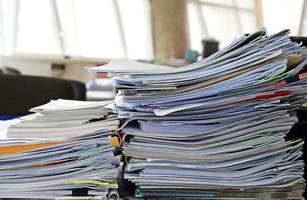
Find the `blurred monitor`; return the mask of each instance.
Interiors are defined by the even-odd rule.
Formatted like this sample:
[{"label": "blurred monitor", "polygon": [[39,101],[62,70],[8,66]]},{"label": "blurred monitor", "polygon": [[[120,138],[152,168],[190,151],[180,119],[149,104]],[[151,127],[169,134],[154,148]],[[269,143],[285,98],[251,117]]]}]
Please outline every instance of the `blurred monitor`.
[{"label": "blurred monitor", "polygon": [[211,39],[204,39],[203,41],[202,39],[203,52],[202,57],[204,58],[208,57],[214,53],[218,51],[219,42],[215,40]]}]

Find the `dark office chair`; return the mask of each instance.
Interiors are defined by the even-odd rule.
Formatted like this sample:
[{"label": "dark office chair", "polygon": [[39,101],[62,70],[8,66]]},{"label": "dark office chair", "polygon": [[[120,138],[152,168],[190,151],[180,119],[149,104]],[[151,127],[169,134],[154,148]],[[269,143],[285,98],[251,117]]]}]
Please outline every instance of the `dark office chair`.
[{"label": "dark office chair", "polygon": [[11,67],[7,67],[4,66],[0,67],[0,74],[4,74],[15,75],[21,75],[21,72],[18,70]]},{"label": "dark office chair", "polygon": [[59,79],[55,78],[32,76],[10,75],[0,75],[0,116],[21,116],[29,113],[28,110],[33,107],[44,104],[48,102],[53,99],[63,98],[64,99],[81,100],[85,100],[86,96],[86,91],[85,84],[77,81],[72,81]]}]

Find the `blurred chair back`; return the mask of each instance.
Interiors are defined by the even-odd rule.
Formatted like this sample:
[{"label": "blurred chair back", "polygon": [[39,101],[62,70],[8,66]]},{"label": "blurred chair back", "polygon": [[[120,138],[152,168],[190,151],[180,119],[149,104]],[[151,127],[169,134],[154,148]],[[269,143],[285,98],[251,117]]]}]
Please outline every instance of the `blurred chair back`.
[{"label": "blurred chair back", "polygon": [[63,98],[64,99],[81,100],[85,100],[86,91],[85,84],[77,81],[72,81],[59,79],[55,78],[32,76],[8,75],[0,75],[0,116],[21,116],[27,114],[29,114],[28,110],[33,107],[41,105],[46,103],[53,99]]}]

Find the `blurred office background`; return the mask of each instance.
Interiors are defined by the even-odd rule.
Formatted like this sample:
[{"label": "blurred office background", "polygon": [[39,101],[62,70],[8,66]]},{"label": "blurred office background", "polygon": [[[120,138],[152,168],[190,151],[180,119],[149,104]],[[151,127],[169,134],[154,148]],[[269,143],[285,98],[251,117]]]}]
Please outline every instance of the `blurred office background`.
[{"label": "blurred office background", "polygon": [[124,58],[179,67],[208,55],[230,43],[232,39],[241,34],[246,34],[254,31],[262,27],[266,27],[270,34],[285,29],[291,29],[291,36],[307,36],[307,1],[301,0],[89,0],[0,0],[0,67],[3,74],[33,75],[60,79],[75,80],[85,84],[87,88],[87,94],[86,99],[91,100],[112,98],[114,92],[110,82],[105,74],[89,74],[83,67],[104,64],[110,60]]}]

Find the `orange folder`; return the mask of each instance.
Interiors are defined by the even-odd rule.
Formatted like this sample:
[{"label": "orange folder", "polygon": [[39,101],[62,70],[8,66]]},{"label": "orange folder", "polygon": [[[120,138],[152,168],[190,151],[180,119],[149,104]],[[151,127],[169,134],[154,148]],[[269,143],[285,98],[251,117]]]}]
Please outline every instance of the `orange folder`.
[{"label": "orange folder", "polygon": [[47,142],[43,143],[27,144],[16,145],[2,146],[0,148],[0,155],[13,154],[29,151],[38,149],[42,148],[56,145],[66,143],[67,141],[65,142]]}]

